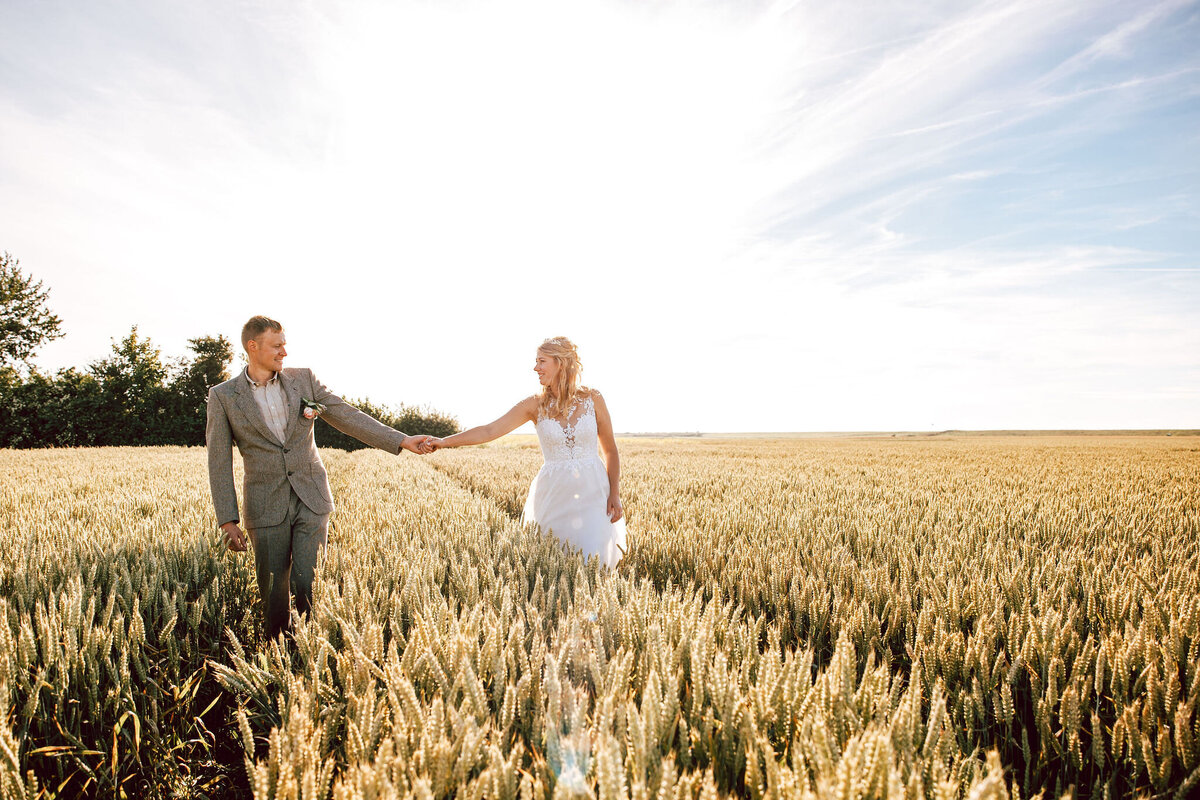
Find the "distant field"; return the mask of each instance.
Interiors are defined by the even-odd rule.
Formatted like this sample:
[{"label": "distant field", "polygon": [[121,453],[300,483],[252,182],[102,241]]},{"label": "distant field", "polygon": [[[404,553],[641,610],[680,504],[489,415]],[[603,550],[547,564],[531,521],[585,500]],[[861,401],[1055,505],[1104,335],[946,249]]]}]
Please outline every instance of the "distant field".
[{"label": "distant field", "polygon": [[1032,797],[1185,797],[1200,788],[1200,460],[1194,438],[1119,432],[1109,435],[1000,435],[628,438],[620,442],[631,549],[618,570],[608,571],[520,524],[517,516],[540,459],[534,437],[510,437],[492,446],[396,458],[374,451],[324,453],[339,506],[313,612],[290,652],[260,641],[251,558],[225,553],[214,532],[203,450],[179,448],[0,451],[0,796],[355,797]]},{"label": "distant field", "polygon": [[934,439],[953,438],[1025,437],[1034,438],[1057,437],[1087,438],[1092,437],[1149,437],[1200,436],[1200,429],[1156,429],[1152,430],[983,430],[975,431],[953,430],[923,432],[915,431],[807,432],[722,432],[624,433],[619,435],[629,438],[728,438],[751,439],[835,439],[858,438],[909,438]]}]

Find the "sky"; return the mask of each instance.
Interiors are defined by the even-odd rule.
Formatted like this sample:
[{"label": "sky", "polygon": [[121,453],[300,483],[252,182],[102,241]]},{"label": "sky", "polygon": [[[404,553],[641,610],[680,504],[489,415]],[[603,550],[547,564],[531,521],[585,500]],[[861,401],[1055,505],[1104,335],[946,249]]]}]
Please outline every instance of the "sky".
[{"label": "sky", "polygon": [[536,345],[548,336],[571,336],[584,359],[584,382],[603,391],[618,432],[1200,428],[1200,1],[642,2],[540,0],[412,2],[212,2],[3,0],[0,4],[0,246],[46,286],[66,336],[40,350],[39,369],[82,367],[101,358],[135,325],[171,359],[184,355],[189,337],[223,334],[236,341],[247,317],[264,313],[285,323],[291,366],[307,366],[342,396],[439,408],[469,426],[489,421],[538,388],[532,369]]}]

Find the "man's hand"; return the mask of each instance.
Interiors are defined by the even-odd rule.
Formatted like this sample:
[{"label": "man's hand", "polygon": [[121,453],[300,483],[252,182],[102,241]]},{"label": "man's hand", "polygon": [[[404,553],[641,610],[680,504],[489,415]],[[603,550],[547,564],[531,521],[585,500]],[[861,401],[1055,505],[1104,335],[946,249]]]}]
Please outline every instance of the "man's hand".
[{"label": "man's hand", "polygon": [[445,446],[443,438],[431,437],[422,445],[422,453],[428,454],[434,452],[444,446]]},{"label": "man's hand", "polygon": [[414,435],[405,437],[401,445],[401,448],[416,454],[424,454],[431,451],[423,449],[423,445],[432,437],[428,435]]},{"label": "man's hand", "polygon": [[225,535],[228,549],[233,552],[243,552],[247,550],[246,541],[246,537],[239,525],[235,522],[229,522],[220,527]]}]

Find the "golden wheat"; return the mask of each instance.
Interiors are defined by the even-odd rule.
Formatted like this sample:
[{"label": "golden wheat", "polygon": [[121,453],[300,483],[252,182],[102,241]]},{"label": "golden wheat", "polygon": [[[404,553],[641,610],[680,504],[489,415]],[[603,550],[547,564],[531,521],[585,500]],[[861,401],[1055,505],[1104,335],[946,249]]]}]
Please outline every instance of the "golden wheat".
[{"label": "golden wheat", "polygon": [[202,450],[174,449],[0,452],[0,517],[6,529],[0,579],[0,701],[10,709],[0,733],[0,797],[253,795],[258,798],[489,797],[899,797],[1186,796],[1200,784],[1200,455],[1194,439],[966,439],[955,441],[626,441],[622,450],[631,550],[618,571],[605,570],[516,519],[541,456],[519,437],[494,446],[397,459],[373,452],[325,454],[339,504],[313,610],[289,650],[259,640],[251,558],[224,554],[213,528]]}]

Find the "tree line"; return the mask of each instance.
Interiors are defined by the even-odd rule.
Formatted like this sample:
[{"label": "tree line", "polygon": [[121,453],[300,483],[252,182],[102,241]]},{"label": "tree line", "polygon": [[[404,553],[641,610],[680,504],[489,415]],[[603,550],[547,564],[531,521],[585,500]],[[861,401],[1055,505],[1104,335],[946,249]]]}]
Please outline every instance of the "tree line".
[{"label": "tree line", "polygon": [[[0,260],[0,447],[14,448],[143,445],[204,445],[208,389],[229,378],[235,348],[226,336],[202,336],[188,340],[188,356],[165,362],[159,349],[133,325],[128,335],[112,345],[111,353],[82,369],[68,368],[51,374],[38,369],[31,360],[41,345],[62,337],[61,320],[48,307],[49,290],[39,281],[21,271],[18,260],[5,251]],[[349,401],[375,418],[408,434],[425,433],[443,437],[458,431],[457,419],[439,411],[402,405],[394,409],[363,399]],[[354,450],[365,446],[319,419],[315,435],[318,446]]]}]

